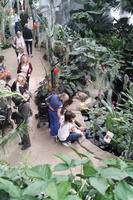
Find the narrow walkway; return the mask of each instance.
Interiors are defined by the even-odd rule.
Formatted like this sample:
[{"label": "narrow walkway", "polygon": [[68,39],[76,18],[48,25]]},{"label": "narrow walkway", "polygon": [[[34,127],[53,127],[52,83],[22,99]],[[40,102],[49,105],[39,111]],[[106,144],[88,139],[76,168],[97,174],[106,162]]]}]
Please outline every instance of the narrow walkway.
[{"label": "narrow walkway", "polygon": [[[49,130],[47,126],[47,125],[38,129],[37,128],[37,122],[33,114],[30,133],[31,143],[32,144],[30,148],[24,151],[20,150],[20,146],[18,145],[19,139],[20,138],[16,138],[16,139],[10,142],[9,142],[5,149],[5,154],[3,154],[3,159],[7,159],[10,163],[14,165],[18,165],[18,164],[23,162],[21,161],[27,160],[30,165],[35,165],[44,163],[48,163],[54,165],[58,163],[58,159],[53,156],[53,154],[60,153],[68,153],[72,154],[71,150],[68,148],[55,142],[53,138],[51,136],[50,138]],[[40,81],[42,81],[45,76],[45,72],[44,67],[48,71],[49,67],[47,62],[45,62],[42,58],[43,54],[43,50],[42,48],[41,52],[37,49],[33,49],[33,56],[30,60],[33,66],[33,72],[31,76],[30,85],[30,91],[32,92],[33,96],[31,100],[31,106],[34,114],[37,113],[37,109],[35,103],[34,105],[34,100],[35,90],[36,90],[38,86]],[[16,78],[17,62],[16,55],[13,49],[11,48],[3,51],[2,52],[2,53],[5,57],[5,64],[11,73],[12,78],[11,83]],[[74,145],[78,146],[78,143]]]},{"label": "narrow walkway", "polygon": [[[11,164],[16,166],[17,165],[22,164],[20,163],[29,161],[28,162],[29,165],[35,165],[47,163],[52,165],[52,166],[56,165],[59,161],[58,159],[54,157],[54,154],[59,153],[65,153],[69,154],[75,158],[77,157],[73,151],[72,153],[72,150],[65,146],[55,142],[53,138],[50,135],[47,125],[38,129],[37,128],[37,122],[34,116],[34,114],[32,120],[31,125],[30,135],[31,141],[31,147],[28,149],[24,151],[21,150],[19,144],[18,146],[19,139],[18,137],[11,141],[6,145],[6,147],[3,152],[3,156],[0,157],[3,159],[7,159]],[[45,73],[44,66],[47,71],[49,70],[49,66],[47,62],[46,62],[42,59],[43,53],[43,48],[41,52],[37,49],[33,49],[33,58],[29,58],[33,66],[33,71],[30,82],[30,91],[32,92],[33,96],[31,100],[31,107],[33,111],[33,114],[37,113],[37,109],[34,100],[35,91],[38,87],[39,86],[39,82],[42,81],[45,76]],[[7,67],[11,73],[12,79],[13,82],[16,77],[17,63],[17,61],[16,56],[14,50],[11,48],[3,51],[2,53],[5,57],[5,63]],[[73,144],[77,149],[78,150],[83,153],[88,153],[85,148],[83,148],[77,143]],[[95,146],[88,143],[86,146],[89,149],[95,149]],[[95,165],[99,165],[99,160],[92,158],[94,159],[92,159]],[[107,153],[102,152],[102,158]],[[100,149],[96,147],[96,148],[97,153]],[[108,157],[108,155],[104,157]]]}]

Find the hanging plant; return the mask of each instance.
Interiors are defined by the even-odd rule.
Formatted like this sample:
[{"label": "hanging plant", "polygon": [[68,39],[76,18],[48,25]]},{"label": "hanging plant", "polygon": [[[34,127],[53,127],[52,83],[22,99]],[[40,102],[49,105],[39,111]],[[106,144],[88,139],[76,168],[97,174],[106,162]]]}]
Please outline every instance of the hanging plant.
[{"label": "hanging plant", "polygon": [[39,24],[35,23],[34,24],[34,28],[39,28]]}]

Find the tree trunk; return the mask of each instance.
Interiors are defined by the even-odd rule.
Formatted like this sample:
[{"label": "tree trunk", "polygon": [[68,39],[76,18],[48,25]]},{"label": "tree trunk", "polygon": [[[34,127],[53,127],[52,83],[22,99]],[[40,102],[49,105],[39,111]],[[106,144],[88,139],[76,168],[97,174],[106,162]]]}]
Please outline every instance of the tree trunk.
[{"label": "tree trunk", "polygon": [[5,35],[5,10],[6,9],[2,8],[2,11],[1,16],[2,14],[1,24],[2,38],[3,43],[5,43],[6,40]]}]

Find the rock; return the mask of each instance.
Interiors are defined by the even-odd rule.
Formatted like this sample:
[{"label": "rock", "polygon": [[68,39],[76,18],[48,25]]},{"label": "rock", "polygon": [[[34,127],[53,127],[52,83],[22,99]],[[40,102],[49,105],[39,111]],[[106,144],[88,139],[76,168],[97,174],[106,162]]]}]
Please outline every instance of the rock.
[{"label": "rock", "polygon": [[84,121],[84,119],[80,111],[74,111],[74,112],[76,116],[76,121],[80,123],[82,125],[80,126],[86,127],[86,125]]},{"label": "rock", "polygon": [[95,105],[96,101],[94,98],[91,97],[87,99],[84,103],[87,107],[93,107]]},{"label": "rock", "polygon": [[84,102],[88,97],[88,95],[86,93],[82,92],[77,92],[76,96],[74,97],[80,100],[82,102]]},{"label": "rock", "polygon": [[93,97],[94,99],[96,97],[100,90],[101,89],[97,88],[95,82],[92,83],[88,82],[88,83],[84,90],[84,93],[88,94],[89,92],[89,96]]},{"label": "rock", "polygon": [[115,156],[108,152],[101,150],[100,148],[93,144],[88,140],[83,138],[82,140],[82,137],[79,141],[80,146],[85,149],[90,153],[94,154],[94,157],[100,160],[112,158],[115,158]]},{"label": "rock", "polygon": [[80,101],[77,99],[73,99],[73,103],[67,107],[67,110],[69,110],[75,113],[76,115],[76,121],[78,121],[82,126],[86,126],[84,120],[84,119],[80,111],[81,109],[81,101]]},{"label": "rock", "polygon": [[79,100],[74,98],[73,101],[74,102],[70,105],[69,106],[67,109],[73,111],[80,111],[81,104],[81,100],[80,102]]}]

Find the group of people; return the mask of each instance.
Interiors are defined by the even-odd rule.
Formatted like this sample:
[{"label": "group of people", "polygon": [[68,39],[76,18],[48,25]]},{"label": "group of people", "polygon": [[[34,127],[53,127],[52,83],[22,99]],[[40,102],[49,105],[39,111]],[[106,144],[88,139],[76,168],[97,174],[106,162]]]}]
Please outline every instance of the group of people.
[{"label": "group of people", "polygon": [[[17,77],[10,87],[11,91],[19,93],[22,96],[16,97],[12,97],[12,101],[15,105],[15,109],[18,109],[13,112],[12,113],[12,118],[17,125],[17,127],[16,127],[20,132],[21,142],[18,144],[22,145],[21,149],[24,150],[30,147],[31,143],[28,131],[28,126],[29,120],[32,115],[32,111],[30,107],[30,102],[29,83],[30,77],[29,79],[28,73],[32,74],[31,73],[32,69],[32,65],[31,64],[28,60],[28,56],[24,54],[21,57],[17,72]],[[75,120],[76,115],[71,111],[66,109],[66,104],[69,99],[69,96],[65,93],[61,93],[63,94],[53,94],[49,96],[45,99],[45,101],[48,107],[48,111],[50,124],[50,134],[63,143],[66,142],[73,142],[77,140],[81,137],[83,136],[83,127],[80,127],[76,125]],[[24,69],[26,64],[29,68],[26,72]],[[6,87],[7,83],[3,78],[4,83],[3,86]],[[22,124],[21,129],[19,129],[21,124]],[[4,63],[3,61],[3,65],[4,67]],[[29,70],[30,72],[27,71]],[[0,84],[2,83],[1,81]]]},{"label": "group of people", "polygon": [[[17,77],[16,79],[11,86],[11,90],[12,92],[16,92],[22,95],[25,98],[17,97],[18,98],[13,97],[12,99],[15,104],[15,105],[17,108],[17,112],[13,112],[12,117],[12,118],[18,126],[19,128],[22,123],[24,128],[21,127],[20,135],[21,139],[21,142],[18,144],[22,145],[21,149],[24,150],[30,147],[31,145],[30,137],[29,136],[28,129],[29,119],[32,114],[32,110],[31,110],[29,101],[30,101],[31,94],[29,90],[29,87],[30,77],[32,73],[33,69],[31,62],[29,60],[30,55],[32,58],[32,33],[30,29],[28,27],[26,23],[23,30],[23,35],[22,37],[22,33],[18,31],[15,38],[14,42],[14,46],[17,57],[18,64],[17,71]],[[25,53],[25,44],[26,46],[27,53]]]},{"label": "group of people", "polygon": [[[2,131],[2,136],[4,136],[6,128],[7,128],[11,121],[12,123],[11,117],[17,125],[16,128],[20,132],[21,142],[18,144],[22,145],[20,149],[24,150],[31,146],[31,143],[30,138],[28,132],[29,121],[31,114],[32,116],[32,111],[30,105],[30,100],[31,94],[29,90],[29,87],[30,77],[32,73],[33,69],[31,62],[29,62],[29,57],[32,57],[32,32],[30,28],[28,28],[28,26],[26,22],[28,23],[27,18],[23,26],[22,32],[19,31],[19,17],[16,10],[14,10],[15,14],[14,16],[15,18],[15,27],[14,25],[16,35],[15,36],[13,40],[13,44],[12,45],[15,50],[15,51],[17,58],[18,65],[17,70],[17,76],[15,81],[11,84],[9,84],[9,82],[11,78],[9,71],[7,69],[4,64],[4,56],[0,56],[0,87],[6,88],[8,90],[19,94],[16,98],[16,95],[11,98],[1,97],[0,100],[0,115],[3,116],[0,120],[0,128]],[[22,18],[24,13],[21,13],[21,18]],[[10,113],[9,115],[9,111],[10,109]]]},{"label": "group of people", "polygon": [[65,142],[69,142],[73,143],[85,134],[83,133],[84,129],[85,128],[78,124],[77,126],[76,121],[76,115],[71,111],[66,109],[66,104],[69,99],[69,96],[65,93],[63,93],[58,95],[54,94],[50,95],[47,99],[46,97],[46,102],[48,106],[48,110],[50,123],[50,132],[51,136],[53,136],[61,142],[63,143]]},{"label": "group of people", "polygon": [[13,43],[12,45],[15,50],[18,60],[18,64],[20,61],[21,56],[24,54],[25,48],[25,44],[26,46],[26,48],[28,56],[32,57],[33,56],[32,53],[32,42],[33,38],[31,29],[29,27],[28,29],[28,24],[25,24],[24,27],[22,34],[20,31],[17,31],[16,36],[14,38]]},{"label": "group of people", "polygon": [[[16,80],[11,84],[13,85],[9,85],[9,79],[5,79],[7,78],[5,77],[0,80],[0,88],[6,88],[6,90],[14,92],[18,94],[18,96],[13,96],[12,98],[0,97],[0,115],[4,116],[5,117],[3,121],[1,119],[0,122],[0,127],[2,131],[2,135],[4,135],[4,129],[6,129],[10,123],[11,117],[17,125],[16,130],[17,128],[20,133],[21,141],[22,142],[18,143],[22,145],[21,149],[24,150],[31,146],[30,138],[28,132],[28,123],[29,119],[32,114],[32,109],[31,111],[29,100],[30,102],[29,82],[29,78],[27,70],[24,70],[26,64],[27,65],[29,66],[28,58],[24,55],[20,60],[20,63],[18,67]],[[5,57],[1,56],[0,57],[2,61],[1,66],[2,70],[5,69],[4,62],[4,58]],[[12,106],[12,101],[15,105],[16,106]],[[10,110],[10,115],[9,113]]]},{"label": "group of people", "polygon": [[[31,94],[29,88],[30,77],[32,73],[33,69],[31,62],[29,61],[29,57],[32,57],[32,32],[28,25],[24,23],[24,27],[22,33],[18,30],[14,39],[13,44],[17,58],[18,65],[17,70],[17,76],[15,81],[10,86],[8,83],[11,78],[7,70],[4,65],[4,57],[0,55],[0,86],[7,88],[13,92],[16,92],[20,95],[17,97],[15,96],[11,98],[9,104],[12,111],[12,118],[17,125],[16,129],[17,128],[20,132],[21,142],[18,144],[22,145],[20,149],[24,150],[30,147],[31,143],[30,138],[28,132],[28,125],[31,114],[32,116],[32,111],[30,107],[30,100]],[[45,101],[48,107],[49,120],[50,124],[50,134],[60,141],[63,142],[74,142],[79,138],[83,136],[83,127],[76,126],[75,119],[75,115],[73,112],[66,109],[66,103],[69,99],[69,97],[66,93],[58,94],[53,94],[47,97]],[[12,109],[11,100],[15,105]],[[1,97],[0,102],[3,102],[3,97]],[[8,107],[7,101],[4,105]],[[25,45],[27,51],[25,53]],[[3,76],[4,72],[6,74]],[[8,119],[10,118],[8,114]],[[1,103],[0,106],[1,109]]]},{"label": "group of people", "polygon": [[[13,42],[13,47],[14,47],[17,58],[18,65],[17,70],[17,76],[15,81],[10,85],[9,86],[9,81],[11,78],[10,74],[4,65],[4,56],[0,56],[0,85],[3,87],[7,88],[13,92],[16,92],[20,95],[17,97],[13,96],[11,100],[10,98],[10,102],[6,102],[8,108],[9,103],[12,111],[14,108],[18,110],[12,113],[12,118],[15,122],[20,132],[21,140],[20,144],[22,145],[21,149],[24,150],[31,146],[30,138],[28,132],[28,123],[29,119],[32,114],[32,111],[29,103],[31,95],[29,88],[30,77],[32,73],[33,69],[31,62],[29,61],[29,57],[32,57],[32,33],[30,29],[28,27],[25,23],[24,28],[22,33],[19,31],[17,32]],[[15,105],[13,109],[12,110],[11,102],[12,101]],[[25,45],[26,47],[27,52],[25,52]],[[2,103],[2,97],[0,100]],[[2,128],[4,124],[3,122],[2,126]],[[9,123],[5,123],[5,125],[7,124]],[[23,126],[19,125],[23,124]],[[21,131],[20,131],[20,127],[21,127]],[[7,115],[7,113],[4,114]]]}]

